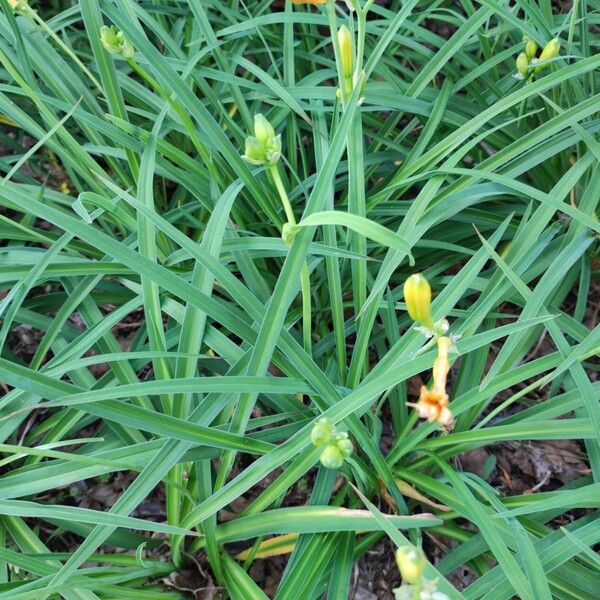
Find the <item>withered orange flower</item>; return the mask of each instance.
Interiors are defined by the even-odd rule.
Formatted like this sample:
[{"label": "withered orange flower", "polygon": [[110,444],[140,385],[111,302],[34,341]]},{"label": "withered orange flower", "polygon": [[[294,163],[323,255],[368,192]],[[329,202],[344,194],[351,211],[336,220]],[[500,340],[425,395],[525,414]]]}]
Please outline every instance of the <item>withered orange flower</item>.
[{"label": "withered orange flower", "polygon": [[426,418],[429,422],[437,421],[446,428],[451,428],[454,421],[452,413],[449,408],[449,398],[446,392],[446,385],[447,375],[450,368],[448,357],[448,352],[451,346],[451,340],[447,337],[440,337],[438,340],[438,354],[434,362],[432,375],[433,377],[433,385],[431,390],[425,386],[421,386],[419,399],[417,403],[407,403],[408,406],[414,407],[417,411],[420,418]]},{"label": "withered orange flower", "polygon": [[437,421],[445,427],[451,427],[453,423],[453,415],[448,407],[449,401],[448,395],[444,391],[435,389],[430,390],[425,386],[421,386],[419,400],[417,403],[406,403],[410,406],[414,407],[417,411],[420,418],[425,418],[430,422]]}]

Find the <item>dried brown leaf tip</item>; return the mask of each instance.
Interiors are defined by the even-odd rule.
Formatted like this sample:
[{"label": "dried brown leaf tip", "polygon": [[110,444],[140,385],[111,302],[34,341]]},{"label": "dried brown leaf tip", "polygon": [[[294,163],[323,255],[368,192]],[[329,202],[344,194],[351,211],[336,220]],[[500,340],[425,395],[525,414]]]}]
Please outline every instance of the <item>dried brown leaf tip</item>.
[{"label": "dried brown leaf tip", "polygon": [[293,5],[294,4],[300,5],[302,4],[321,5],[326,3],[326,0],[291,0]]}]

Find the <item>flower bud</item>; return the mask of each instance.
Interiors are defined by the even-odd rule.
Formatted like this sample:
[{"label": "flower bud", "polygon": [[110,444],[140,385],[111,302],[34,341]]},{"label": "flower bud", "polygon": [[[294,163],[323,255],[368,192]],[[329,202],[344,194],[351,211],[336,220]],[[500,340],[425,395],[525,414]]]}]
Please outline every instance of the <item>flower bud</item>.
[{"label": "flower bud", "polygon": [[311,432],[311,438],[312,444],[316,447],[325,446],[323,445],[329,444],[335,431],[335,427],[328,418],[323,417],[316,422]]},{"label": "flower bud", "polygon": [[125,37],[122,31],[117,34],[121,41],[121,55],[124,59],[128,60],[134,58],[135,50],[133,44]]},{"label": "flower bud", "polygon": [[406,281],[404,285],[404,298],[407,308],[408,313],[412,319],[421,323],[426,327],[430,328],[433,327],[433,321],[431,315],[431,289],[427,280],[422,274],[412,274]]},{"label": "flower bud", "polygon": [[271,140],[276,134],[274,129],[270,122],[260,113],[255,115],[254,120],[254,136],[260,143],[264,145],[268,144]]},{"label": "flower bud", "polygon": [[[557,56],[560,50],[560,42],[559,38],[554,38],[545,45],[539,58],[540,63],[551,60]],[[539,64],[535,69],[536,74],[541,71],[549,65],[547,64]]]},{"label": "flower bud", "polygon": [[352,78],[354,67],[353,39],[352,34],[344,24],[338,31],[338,40],[340,52],[341,68],[344,79],[348,80]]},{"label": "flower bud", "polygon": [[521,52],[518,56],[516,60],[517,78],[519,79],[523,79],[527,77],[529,72],[529,58],[525,52]]},{"label": "flower bud", "polygon": [[398,568],[404,581],[411,584],[416,584],[420,582],[426,565],[426,559],[422,550],[414,546],[407,545],[398,548],[395,555]]},{"label": "flower bud", "polygon": [[277,163],[281,156],[281,135],[276,135],[269,140],[265,145],[264,155],[265,157],[265,162],[269,165],[273,165]]},{"label": "flower bud", "polygon": [[261,114],[257,114],[254,118],[254,136],[249,136],[245,141],[245,152],[242,158],[252,164],[274,166],[280,158],[282,145],[281,140],[281,136],[276,134],[274,128],[266,118]]},{"label": "flower bud", "polygon": [[538,47],[537,43],[532,39],[528,38],[524,41],[526,42],[525,47],[525,53],[528,59],[530,60],[535,57],[537,53]]},{"label": "flower bud", "polygon": [[31,10],[28,4],[28,0],[8,0],[9,7],[17,14],[24,14],[29,10],[27,9]]},{"label": "flower bud", "polygon": [[100,30],[100,39],[103,46],[109,53],[114,54],[119,52],[118,46],[119,44],[117,36],[117,32],[116,27],[112,26],[102,26]]},{"label": "flower bud", "polygon": [[327,468],[334,469],[339,469],[343,465],[344,461],[344,456],[342,452],[336,445],[330,444],[325,447],[320,456],[320,460],[322,465]]},{"label": "flower bud", "polygon": [[245,141],[245,152],[242,158],[251,164],[260,165],[264,163],[264,149],[262,144],[253,136],[249,136]]},{"label": "flower bud", "polygon": [[348,436],[347,432],[339,432],[335,433],[332,439],[332,443],[340,450],[344,458],[346,459],[350,457],[353,451],[353,445]]},{"label": "flower bud", "polygon": [[127,60],[133,58],[135,50],[132,44],[125,36],[123,32],[119,30],[114,26],[103,26],[100,30],[100,39],[103,46],[110,54],[120,55]]}]

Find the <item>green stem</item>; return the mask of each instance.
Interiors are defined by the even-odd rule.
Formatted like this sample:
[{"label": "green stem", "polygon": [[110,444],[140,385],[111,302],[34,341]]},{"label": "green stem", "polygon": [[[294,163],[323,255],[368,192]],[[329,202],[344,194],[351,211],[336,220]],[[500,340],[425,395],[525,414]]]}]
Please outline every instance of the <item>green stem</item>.
[{"label": "green stem", "polygon": [[280,197],[288,222],[292,225],[296,224],[295,218],[287,192],[283,184],[277,164],[269,165],[269,172],[271,176]]},{"label": "green stem", "polygon": [[[301,273],[302,315],[303,313],[303,343],[305,351],[310,355],[312,351],[311,330],[312,311],[311,306],[310,276],[307,262],[305,261]],[[268,169],[279,195],[288,221],[291,225],[295,225],[296,221],[288,195],[282,180],[277,164],[270,165]]]}]

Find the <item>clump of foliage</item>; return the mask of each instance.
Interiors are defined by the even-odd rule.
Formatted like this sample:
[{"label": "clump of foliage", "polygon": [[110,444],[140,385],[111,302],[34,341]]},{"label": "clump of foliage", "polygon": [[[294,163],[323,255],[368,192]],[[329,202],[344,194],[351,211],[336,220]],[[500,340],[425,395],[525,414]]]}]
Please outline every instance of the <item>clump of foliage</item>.
[{"label": "clump of foliage", "polygon": [[[600,570],[593,548],[600,540],[600,389],[596,380],[600,342],[597,307],[600,164],[598,1],[532,2],[373,1],[93,0],[38,2],[0,0],[1,229],[0,376],[5,394],[0,400],[0,600],[176,599],[190,597],[177,577],[202,563],[214,597],[237,599],[347,599],[352,591],[355,569],[373,546],[388,538],[399,548],[396,598],[566,600],[597,599]],[[565,484],[548,475],[520,494],[494,461],[501,444],[549,441],[578,443],[587,467]],[[253,577],[253,563],[280,554],[285,565],[275,592]],[[462,470],[460,455],[486,447],[489,457],[478,474]],[[104,507],[85,498],[96,485],[113,485],[114,497]],[[461,565],[471,572],[470,584],[453,585],[447,577]],[[151,499],[165,510],[151,516],[138,509]]]}]

